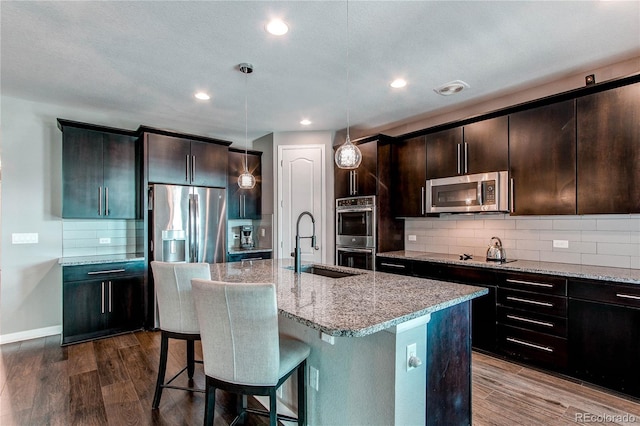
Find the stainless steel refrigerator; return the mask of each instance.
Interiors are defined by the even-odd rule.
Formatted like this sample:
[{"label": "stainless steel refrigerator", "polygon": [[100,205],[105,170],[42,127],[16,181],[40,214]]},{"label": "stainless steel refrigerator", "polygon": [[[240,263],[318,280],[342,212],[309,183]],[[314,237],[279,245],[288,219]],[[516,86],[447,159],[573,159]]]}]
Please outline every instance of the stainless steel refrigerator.
[{"label": "stainless steel refrigerator", "polygon": [[[226,193],[224,188],[215,188],[155,184],[150,186],[149,200],[150,236],[150,259],[168,262],[195,262],[218,263],[224,261],[226,244]],[[154,309],[155,327],[158,325],[154,285]]]}]

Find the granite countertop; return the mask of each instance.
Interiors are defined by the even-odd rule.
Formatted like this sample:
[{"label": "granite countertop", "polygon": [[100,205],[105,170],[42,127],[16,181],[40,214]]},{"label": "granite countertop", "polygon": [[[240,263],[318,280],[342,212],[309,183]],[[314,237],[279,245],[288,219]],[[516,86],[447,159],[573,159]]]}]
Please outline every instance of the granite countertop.
[{"label": "granite countertop", "polygon": [[246,249],[238,248],[229,248],[228,251],[229,254],[239,254],[254,253],[267,252],[271,252],[274,250],[271,248],[261,248],[257,247],[259,248]]},{"label": "granite countertop", "polygon": [[470,266],[515,272],[536,273],[543,273],[566,277],[610,281],[632,284],[640,284],[640,269],[615,268],[611,267],[572,264],[548,262],[520,260],[508,263],[486,262],[483,257],[470,260],[460,260],[459,255],[431,253],[412,251],[394,251],[392,252],[377,253],[377,256],[382,257],[434,262],[458,265]]},{"label": "granite countertop", "polygon": [[478,297],[489,292],[485,288],[378,272],[336,266],[322,265],[325,269],[357,273],[358,275],[337,279],[307,273],[295,274],[292,269],[293,261],[289,259],[257,260],[250,263],[220,263],[211,265],[212,279],[217,281],[257,283],[272,282],[277,285],[278,308],[281,315],[312,328],[333,336],[354,337],[365,336],[397,325],[407,321]]},{"label": "granite countertop", "polygon": [[92,255],[88,256],[72,256],[59,258],[58,263],[63,266],[73,266],[108,263],[124,262],[145,261],[144,255],[135,253],[129,253],[127,254]]}]

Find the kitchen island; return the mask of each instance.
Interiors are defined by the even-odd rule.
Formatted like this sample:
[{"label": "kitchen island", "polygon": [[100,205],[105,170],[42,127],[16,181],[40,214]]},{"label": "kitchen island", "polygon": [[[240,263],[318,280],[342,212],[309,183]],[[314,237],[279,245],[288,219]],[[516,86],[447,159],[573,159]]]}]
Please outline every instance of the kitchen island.
[{"label": "kitchen island", "polygon": [[[304,272],[299,274],[293,272],[291,259],[211,264],[212,279],[228,282],[272,282],[276,284],[281,331],[307,342],[312,348],[308,363],[308,423],[312,425],[415,425],[428,423],[427,401],[433,401],[439,412],[466,412],[463,418],[470,416],[470,350],[456,350],[470,347],[469,320],[469,301],[488,292],[483,288],[378,272],[322,265],[319,274],[335,275],[325,270],[355,274],[336,278]],[[295,411],[295,386],[286,382],[281,399],[284,405]],[[427,392],[433,389],[444,390],[440,385],[451,377],[456,378],[457,387],[454,392]],[[428,332],[447,337],[442,342],[428,347]],[[437,328],[432,330],[429,323],[433,315],[438,317]],[[460,373],[455,371],[457,365],[462,366]],[[442,382],[432,379],[442,376]]]}]

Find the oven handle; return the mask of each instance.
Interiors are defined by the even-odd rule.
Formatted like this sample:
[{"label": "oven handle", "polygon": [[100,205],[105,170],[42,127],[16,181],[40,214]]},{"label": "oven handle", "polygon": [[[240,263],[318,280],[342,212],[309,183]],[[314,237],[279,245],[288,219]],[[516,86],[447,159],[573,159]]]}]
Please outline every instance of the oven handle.
[{"label": "oven handle", "polygon": [[365,248],[353,248],[337,247],[337,251],[350,252],[369,253],[373,254],[374,253],[374,249],[370,248],[369,249]]},{"label": "oven handle", "polygon": [[365,207],[363,208],[343,209],[339,209],[338,208],[337,213],[343,213],[348,212],[346,213],[353,212],[372,212],[374,208],[370,207]]}]

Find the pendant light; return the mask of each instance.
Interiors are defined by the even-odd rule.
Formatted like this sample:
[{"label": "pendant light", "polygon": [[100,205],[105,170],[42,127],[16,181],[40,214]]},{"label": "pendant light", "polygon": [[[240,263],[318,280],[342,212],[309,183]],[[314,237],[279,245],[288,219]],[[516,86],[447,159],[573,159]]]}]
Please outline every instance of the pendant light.
[{"label": "pendant light", "polygon": [[345,169],[355,169],[360,165],[362,158],[359,148],[351,142],[349,132],[350,123],[349,110],[349,100],[350,96],[349,85],[349,9],[348,0],[346,1],[347,16],[347,40],[346,59],[347,93],[347,117],[346,140],[336,151],[334,159],[338,168]]},{"label": "pendant light", "polygon": [[248,167],[248,112],[247,114],[248,109],[247,105],[248,91],[247,87],[248,85],[248,74],[253,73],[253,65],[246,63],[241,63],[239,66],[239,71],[245,74],[245,147],[244,172],[238,177],[238,186],[242,189],[251,189],[255,187],[256,181],[255,177],[249,172]]}]

